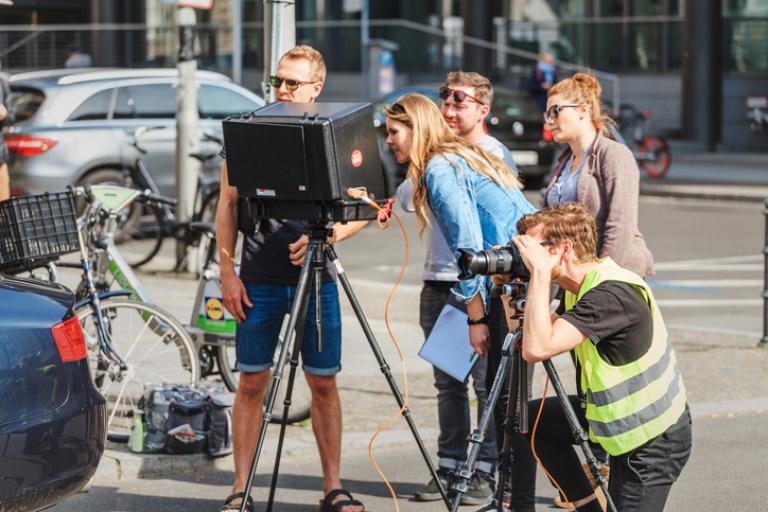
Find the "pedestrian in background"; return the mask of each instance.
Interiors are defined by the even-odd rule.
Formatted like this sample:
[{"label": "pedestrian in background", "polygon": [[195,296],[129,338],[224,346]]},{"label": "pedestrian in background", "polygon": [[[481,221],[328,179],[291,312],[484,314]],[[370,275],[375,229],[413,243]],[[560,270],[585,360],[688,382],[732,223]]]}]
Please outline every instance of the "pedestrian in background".
[{"label": "pedestrian in background", "polygon": [[547,96],[549,90],[554,84],[556,80],[556,73],[553,55],[549,52],[544,52],[539,55],[538,60],[531,73],[528,84],[528,91],[543,113],[546,110]]},{"label": "pedestrian in background", "polygon": [[92,59],[89,54],[81,52],[79,46],[76,44],[72,44],[67,48],[68,56],[64,64],[65,68],[88,68],[92,66]]},{"label": "pedestrian in background", "polygon": [[653,273],[653,258],[638,227],[639,191],[639,169],[631,151],[627,146],[608,138],[608,125],[613,122],[601,111],[601,86],[594,76],[584,73],[576,73],[573,77],[562,80],[549,89],[546,110],[544,114],[545,125],[551,130],[555,142],[569,145],[556,165],[544,196],[544,207],[567,202],[579,202],[595,217],[597,225],[597,254],[599,258],[610,257],[618,264],[644,277]]},{"label": "pedestrian in background", "polygon": [[[451,130],[432,101],[420,94],[408,94],[387,108],[387,142],[399,163],[409,162],[408,178],[414,186],[413,203],[422,232],[434,219],[457,262],[459,255],[458,249],[487,250],[500,245],[506,245],[515,233],[517,219],[535,210],[522,194],[519,183],[513,172],[491,153],[476,145],[469,145]],[[499,299],[490,300],[488,293],[490,280],[482,275],[460,281],[452,291],[461,302],[467,304],[470,343],[480,357],[496,349],[499,354],[507,329],[502,306]],[[504,410],[506,403],[498,405],[497,410]]]}]

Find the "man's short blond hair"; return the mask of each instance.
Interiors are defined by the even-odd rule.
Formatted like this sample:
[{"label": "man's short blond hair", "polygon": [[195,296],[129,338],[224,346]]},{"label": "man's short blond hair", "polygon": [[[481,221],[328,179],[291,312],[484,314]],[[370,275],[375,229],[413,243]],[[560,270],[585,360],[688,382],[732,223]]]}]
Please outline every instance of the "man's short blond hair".
[{"label": "man's short blond hair", "polygon": [[577,203],[561,203],[522,217],[517,223],[517,232],[524,235],[529,229],[539,225],[543,225],[543,233],[547,240],[557,244],[564,240],[570,240],[573,244],[575,253],[580,263],[592,261],[596,258],[596,223],[593,215],[583,206]]},{"label": "man's short blond hair", "polygon": [[475,72],[454,71],[448,73],[446,77],[446,86],[453,86],[461,85],[475,88],[473,96],[488,106],[491,106],[494,94],[492,84],[488,78],[480,74]]},{"label": "man's short blond hair", "polygon": [[327,71],[326,65],[322,54],[317,50],[307,45],[298,45],[286,52],[280,59],[280,63],[287,59],[305,59],[310,63],[311,71],[311,75],[310,79],[314,82],[325,82]]}]

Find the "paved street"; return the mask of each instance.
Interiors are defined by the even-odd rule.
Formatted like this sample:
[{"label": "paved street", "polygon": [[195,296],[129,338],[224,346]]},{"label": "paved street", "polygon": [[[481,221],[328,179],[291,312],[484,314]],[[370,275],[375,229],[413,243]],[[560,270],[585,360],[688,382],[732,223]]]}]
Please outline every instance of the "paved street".
[{"label": "paved street", "polygon": [[[768,442],[765,412],[768,408],[768,353],[754,349],[761,333],[762,246],[764,221],[761,203],[645,197],[641,198],[641,227],[656,258],[658,272],[650,281],[661,303],[681,364],[694,416],[694,453],[679,483],[674,487],[667,510],[675,512],[690,511],[755,510],[764,508],[765,493],[762,487],[768,476],[763,454]],[[82,511],[215,511],[229,490],[231,458],[217,461],[216,465],[180,464],[164,473],[147,458],[133,474],[126,458],[121,472],[117,470],[120,451],[111,451],[89,493],[76,496],[51,509],[57,512]],[[344,370],[339,379],[345,411],[343,475],[346,485],[366,503],[369,510],[395,510],[385,488],[368,460],[367,445],[372,432],[398,409],[350,310],[344,301]],[[385,297],[403,261],[403,241],[395,225],[385,232],[372,225],[337,250],[393,372],[402,379],[396,354],[383,323]],[[431,368],[415,355],[422,340],[418,322],[418,295],[424,251],[411,216],[404,218],[409,237],[410,265],[391,308],[390,319],[405,356],[413,417],[431,451],[436,438],[436,402],[431,384]],[[321,485],[320,471],[309,426],[290,427],[275,511],[315,511]],[[439,503],[419,504],[407,499],[427,478],[427,472],[402,418],[375,443],[378,461],[400,496],[400,509],[427,512],[443,510]],[[187,320],[196,282],[160,271],[140,275],[158,302],[181,318]],[[277,428],[272,428],[258,473],[256,497],[265,498]],[[552,489],[540,476],[538,510],[551,510]],[[572,364],[562,356],[555,361],[567,386],[573,382]],[[153,263],[155,270],[170,268],[168,256]],[[537,371],[535,394],[542,390],[544,371]]]}]

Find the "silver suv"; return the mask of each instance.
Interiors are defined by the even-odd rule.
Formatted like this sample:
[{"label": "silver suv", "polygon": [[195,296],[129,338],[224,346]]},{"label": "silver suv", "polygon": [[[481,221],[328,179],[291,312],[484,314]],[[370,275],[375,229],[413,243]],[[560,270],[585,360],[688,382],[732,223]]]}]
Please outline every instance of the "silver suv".
[{"label": "silver suv", "polygon": [[[175,124],[177,71],[173,69],[87,69],[83,70],[56,70],[16,74],[11,79],[11,107],[15,114],[16,123],[5,137],[11,156],[10,172],[12,192],[16,194],[35,193],[61,189],[71,184],[88,184],[120,181],[139,155],[131,143],[135,130],[141,126],[153,127],[141,138],[141,148],[148,150],[143,159],[164,194],[174,195]],[[262,98],[230,81],[225,75],[200,70],[197,74],[201,137],[206,131],[221,135],[221,120],[230,115],[251,111],[265,104]],[[218,151],[213,142],[201,142],[201,151]]]}]

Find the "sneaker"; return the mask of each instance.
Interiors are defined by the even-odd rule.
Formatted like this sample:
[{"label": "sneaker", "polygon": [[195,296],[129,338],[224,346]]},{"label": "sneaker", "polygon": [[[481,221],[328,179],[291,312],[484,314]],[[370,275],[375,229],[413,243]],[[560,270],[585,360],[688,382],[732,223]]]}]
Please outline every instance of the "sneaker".
[{"label": "sneaker", "polygon": [[464,493],[460,501],[461,505],[480,505],[486,503],[493,495],[495,487],[495,479],[491,474],[480,471],[476,471],[472,476],[469,482],[467,492]]},{"label": "sneaker", "polygon": [[[438,485],[435,479],[433,477],[429,483],[425,485],[422,489],[415,493],[414,498],[415,501],[434,501],[442,499]],[[437,473],[440,484],[445,492],[449,492],[450,481],[452,473],[450,470],[443,468],[438,468]]]}]

